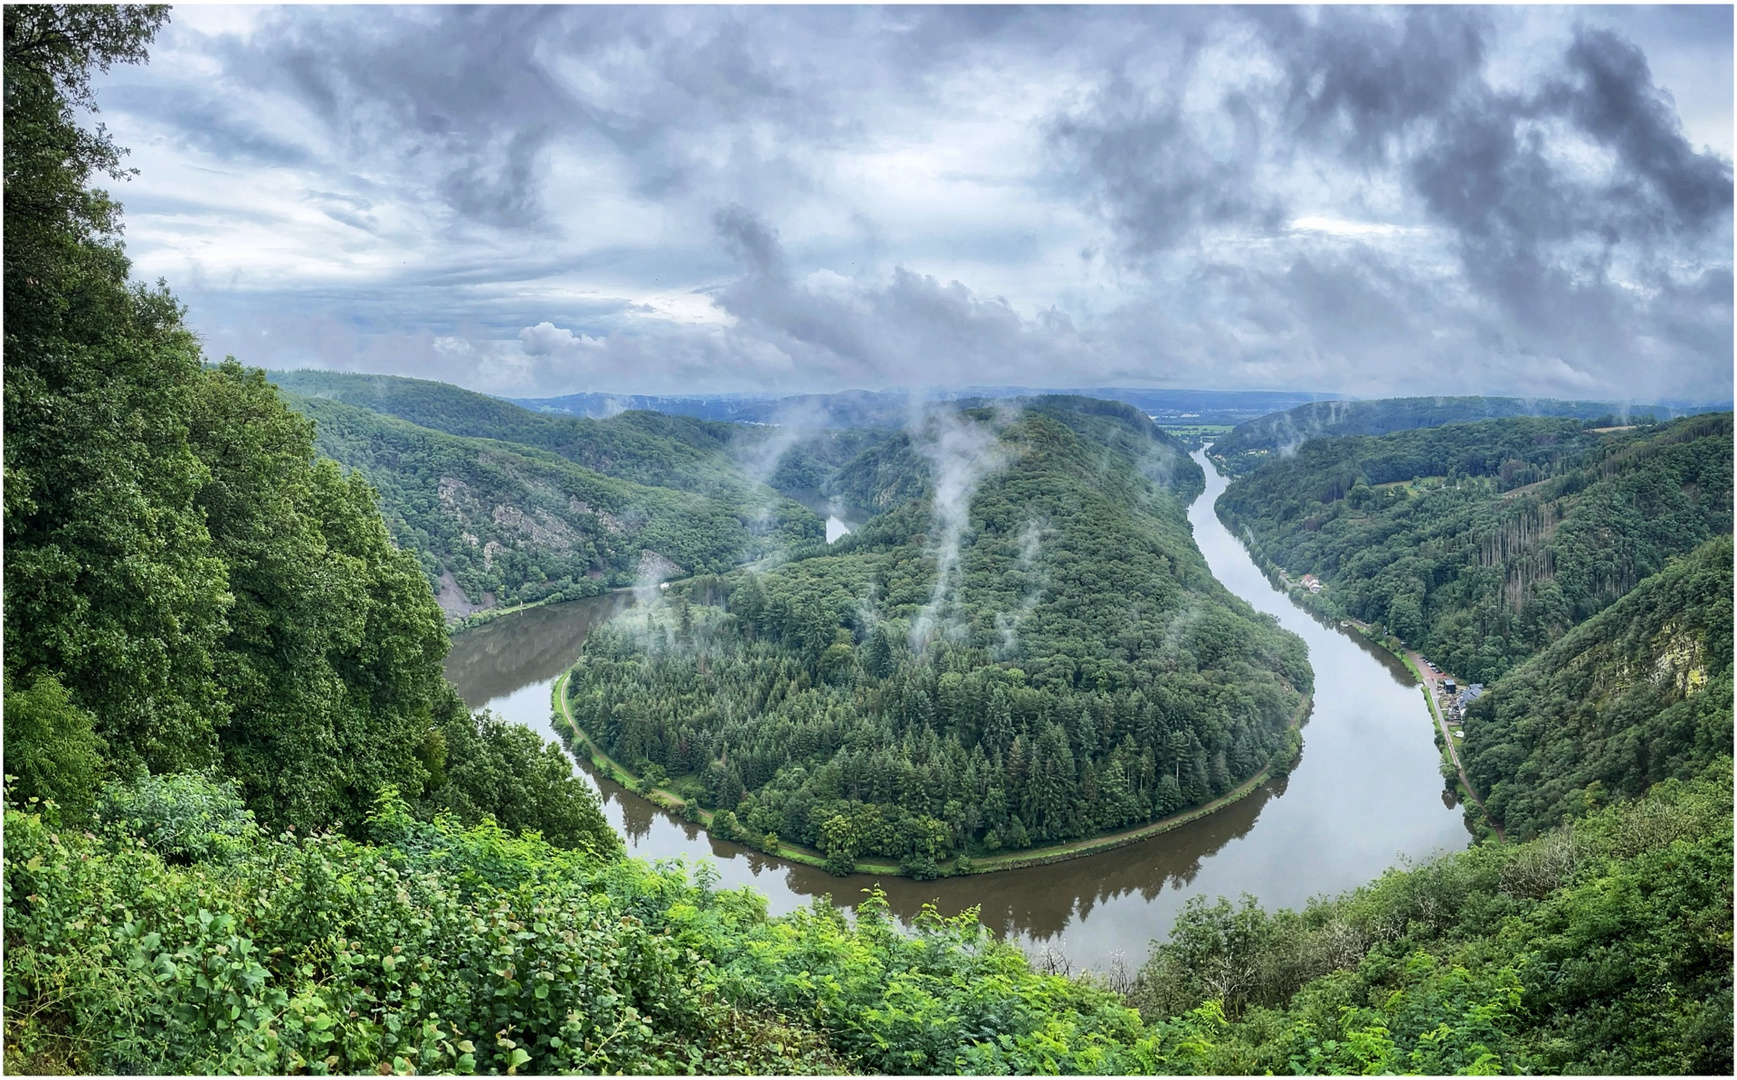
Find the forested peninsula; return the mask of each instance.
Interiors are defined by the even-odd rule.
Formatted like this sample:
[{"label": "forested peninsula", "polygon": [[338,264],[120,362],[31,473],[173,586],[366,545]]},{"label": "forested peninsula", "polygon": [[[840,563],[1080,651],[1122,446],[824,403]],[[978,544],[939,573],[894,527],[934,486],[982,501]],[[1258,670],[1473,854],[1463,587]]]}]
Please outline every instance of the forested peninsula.
[{"label": "forested peninsula", "polygon": [[[1467,458],[1379,480],[1357,454],[1267,488],[1274,504],[1237,503],[1259,544],[1286,542],[1316,513],[1359,526],[1442,495],[1448,520],[1483,522],[1528,484],[1568,522],[1597,511],[1598,548],[1628,553],[1562,624],[1490,657],[1508,673],[1467,716],[1469,765],[1510,832],[1290,911],[1195,897],[1131,979],[1044,973],[966,913],[900,924],[876,890],[849,917],[824,901],[777,917],[751,888],[719,889],[713,866],[631,859],[567,757],[529,730],[469,712],[441,673],[449,638],[436,587],[529,597],[671,574],[644,553],[690,557],[657,607],[595,639],[569,681],[588,732],[748,829],[813,836],[843,861],[886,843],[913,874],[1011,847],[1147,819],[1288,759],[1291,717],[1311,686],[1299,642],[1231,596],[1209,574],[1181,513],[1203,476],[1140,412],[1072,397],[935,413],[902,432],[835,434],[781,446],[763,432],[630,415],[594,428],[539,426],[503,409],[487,424],[309,394],[296,411],[262,371],[204,356],[172,292],[131,281],[116,204],[96,183],[124,179],[120,148],[85,121],[95,72],[144,60],[163,7],[8,5],[4,17],[4,1069],[26,1074],[1732,1073],[1730,416],[1618,432],[1541,428],[1477,474]],[[802,488],[876,511],[860,530],[827,547],[812,514],[771,501]],[[479,506],[521,558],[462,563]],[[445,477],[525,501],[519,516],[439,494]],[[1485,594],[1448,589],[1418,609],[1450,627]],[[1648,523],[1660,517],[1703,534],[1666,542]],[[426,383],[392,392],[461,400]],[[622,510],[657,503],[632,531]]]},{"label": "forested peninsula", "polygon": [[888,510],[836,544],[752,573],[697,579],[669,591],[675,606],[621,617],[591,637],[566,686],[568,711],[582,732],[637,775],[713,812],[712,830],[775,850],[780,840],[815,849],[841,874],[865,857],[897,864],[903,873],[933,877],[949,861],[1062,843],[1155,822],[1220,798],[1266,769],[1286,770],[1300,743],[1294,728],[1312,680],[1301,642],[1230,594],[1211,575],[1193,542],[1181,499],[1201,490],[1199,468],[1134,409],[1055,397],[1012,411],[939,412],[922,428],[847,462],[827,486]]}]

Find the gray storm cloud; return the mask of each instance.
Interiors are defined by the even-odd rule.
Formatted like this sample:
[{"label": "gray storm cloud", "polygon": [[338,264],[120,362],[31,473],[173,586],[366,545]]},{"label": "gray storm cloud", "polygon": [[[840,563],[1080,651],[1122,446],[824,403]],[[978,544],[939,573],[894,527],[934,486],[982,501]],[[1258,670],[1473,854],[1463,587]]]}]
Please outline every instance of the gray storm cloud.
[{"label": "gray storm cloud", "polygon": [[1262,8],[258,8],[250,28],[200,27],[201,12],[180,12],[149,67],[117,72],[99,87],[105,116],[144,174],[126,190],[129,244],[143,277],[168,277],[212,351],[270,365],[372,370],[439,378],[510,396],[983,384],[1292,387],[1362,394],[1480,393],[1729,400],[1733,341],[1730,9]]}]

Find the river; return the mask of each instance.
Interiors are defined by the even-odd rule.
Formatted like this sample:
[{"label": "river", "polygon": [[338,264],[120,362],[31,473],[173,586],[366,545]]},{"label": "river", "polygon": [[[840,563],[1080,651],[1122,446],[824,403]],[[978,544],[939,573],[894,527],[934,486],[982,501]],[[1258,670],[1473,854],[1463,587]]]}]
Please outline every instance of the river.
[{"label": "river", "polygon": [[[1105,970],[1119,955],[1131,969],[1144,960],[1150,939],[1162,938],[1189,897],[1252,894],[1268,907],[1303,905],[1311,896],[1336,893],[1370,880],[1401,859],[1463,848],[1469,839],[1460,812],[1446,800],[1427,708],[1415,680],[1399,661],[1354,634],[1320,624],[1273,588],[1211,510],[1227,482],[1196,452],[1207,474],[1207,491],[1188,508],[1197,543],[1220,582],[1306,641],[1317,684],[1301,760],[1288,778],[1268,783],[1244,800],[1200,820],[1128,847],[1044,867],[920,883],[901,878],[839,877],[721,841],[627,793],[608,779],[594,777],[606,814],[636,857],[713,858],[723,886],[750,885],[767,897],[773,913],[787,912],[829,893],[835,902],[851,907],[878,879],[895,911],[910,920],[930,901],[948,915],[977,904],[984,924],[1028,949],[1066,957],[1073,969]],[[616,595],[527,610],[455,636],[446,670],[467,702],[555,738],[549,723],[551,682],[576,659],[585,634],[630,602]]]}]

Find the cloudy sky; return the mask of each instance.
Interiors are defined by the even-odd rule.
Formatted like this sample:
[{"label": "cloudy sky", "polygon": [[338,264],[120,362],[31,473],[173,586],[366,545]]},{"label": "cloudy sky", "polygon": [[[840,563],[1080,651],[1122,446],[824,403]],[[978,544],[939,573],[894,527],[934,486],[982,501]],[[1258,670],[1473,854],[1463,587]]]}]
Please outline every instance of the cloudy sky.
[{"label": "cloudy sky", "polygon": [[145,67],[117,69],[99,85],[101,115],[142,174],[119,188],[137,275],[169,279],[211,352],[274,368],[309,366],[423,376],[505,395],[1002,385],[1301,389],[1360,395],[1481,392],[1636,400],[1731,400],[1733,351],[1732,8],[1154,8],[177,7]]}]

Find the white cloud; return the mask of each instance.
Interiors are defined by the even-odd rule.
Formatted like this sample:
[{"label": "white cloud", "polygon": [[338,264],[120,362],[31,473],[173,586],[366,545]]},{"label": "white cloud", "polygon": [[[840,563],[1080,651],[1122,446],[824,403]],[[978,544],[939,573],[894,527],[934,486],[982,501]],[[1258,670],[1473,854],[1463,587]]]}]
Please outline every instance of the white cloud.
[{"label": "white cloud", "polygon": [[1389,238],[1422,233],[1422,229],[1383,223],[1346,220],[1337,218],[1311,215],[1292,219],[1288,227],[1294,231],[1320,233],[1332,236],[1359,239]]},{"label": "white cloud", "polygon": [[576,350],[596,350],[604,348],[606,343],[601,339],[582,334],[576,335],[569,329],[556,327],[546,320],[535,325],[523,328],[518,336],[524,352],[531,356],[543,356],[563,354]]},{"label": "white cloud", "polygon": [[[169,278],[210,350],[257,362],[390,369],[517,395],[603,390],[826,389],[938,383],[1271,385],[1353,393],[1453,390],[1729,397],[1731,215],[1680,194],[1729,187],[1729,162],[1694,156],[1730,105],[1729,12],[1321,10],[1211,8],[328,8],[178,9],[145,68],[119,67],[97,84],[105,120],[143,174],[119,189],[137,275]],[[1630,109],[1534,108],[1513,120],[1499,107],[1557,83],[1591,103],[1567,56],[1585,27],[1630,28],[1656,62],[1649,83],[1635,75],[1620,42],[1595,41]],[[719,209],[734,206],[775,235],[779,267],[751,267],[714,227]],[[1672,135],[1674,99],[1689,140]]]}]

